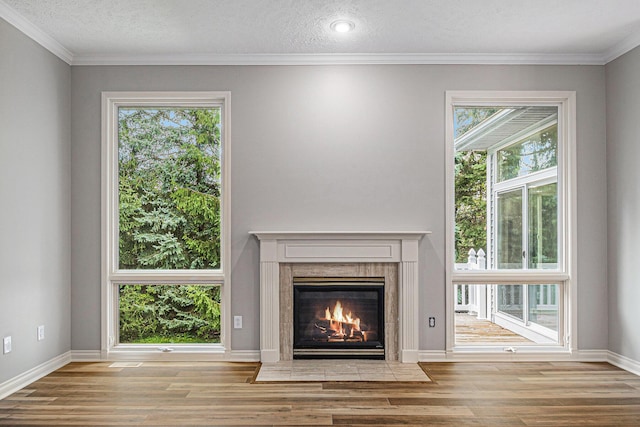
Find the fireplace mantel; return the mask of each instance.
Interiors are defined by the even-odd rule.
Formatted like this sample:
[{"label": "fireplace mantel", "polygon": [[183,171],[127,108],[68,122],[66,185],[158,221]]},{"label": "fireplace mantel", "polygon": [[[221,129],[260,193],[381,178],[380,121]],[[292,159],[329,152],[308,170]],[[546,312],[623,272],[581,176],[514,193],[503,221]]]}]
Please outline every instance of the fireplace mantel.
[{"label": "fireplace mantel", "polygon": [[336,238],[341,240],[348,239],[360,240],[367,239],[375,240],[386,239],[405,239],[420,240],[425,234],[431,234],[431,231],[252,231],[248,233],[254,235],[260,240],[283,240],[287,239],[296,240],[306,239],[319,240]]},{"label": "fireplace mantel", "polygon": [[262,362],[276,362],[280,360],[280,350],[279,263],[399,263],[399,354],[400,361],[410,363],[418,361],[418,300],[419,283],[418,278],[418,242],[430,231],[379,231],[375,232],[305,231],[257,231],[249,232],[260,240],[260,346]]}]

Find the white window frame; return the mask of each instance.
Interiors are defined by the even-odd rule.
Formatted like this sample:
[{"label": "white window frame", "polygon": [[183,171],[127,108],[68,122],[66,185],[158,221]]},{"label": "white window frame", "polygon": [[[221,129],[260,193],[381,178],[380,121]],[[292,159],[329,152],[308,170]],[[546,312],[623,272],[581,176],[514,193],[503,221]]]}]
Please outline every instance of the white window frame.
[{"label": "white window frame", "polygon": [[[224,358],[229,355],[231,348],[230,338],[231,334],[230,310],[231,304],[231,282],[230,171],[231,158],[230,145],[231,138],[230,113],[231,94],[227,91],[173,92],[128,92],[102,92],[102,124],[101,217],[102,237],[101,274],[101,355],[103,359],[124,359],[134,357],[148,359],[166,358],[166,352],[176,353],[176,357],[202,357],[203,353],[209,358]],[[221,261],[219,269],[187,270],[120,270],[118,264],[118,199],[118,109],[127,107],[220,108],[221,116]],[[119,284],[211,284],[220,286],[221,296],[221,342],[217,344],[186,345],[118,344],[118,288]]]},{"label": "white window frame", "polygon": [[[505,352],[504,346],[456,346],[455,339],[454,285],[477,284],[560,284],[563,317],[561,318],[562,342],[555,346],[524,346],[518,349],[525,358],[527,353],[548,354],[552,358],[553,354],[577,352],[577,287],[576,193],[576,95],[574,91],[447,91],[445,104],[446,126],[445,130],[446,154],[446,209],[446,258],[446,347],[447,357],[455,359],[456,355],[467,352],[486,353]],[[500,106],[505,107],[523,105],[558,106],[558,199],[564,201],[558,205],[561,226],[559,232],[560,248],[558,269],[548,270],[455,270],[455,227],[454,130],[454,108],[466,106]],[[519,357],[515,354],[509,354],[510,358]]]}]

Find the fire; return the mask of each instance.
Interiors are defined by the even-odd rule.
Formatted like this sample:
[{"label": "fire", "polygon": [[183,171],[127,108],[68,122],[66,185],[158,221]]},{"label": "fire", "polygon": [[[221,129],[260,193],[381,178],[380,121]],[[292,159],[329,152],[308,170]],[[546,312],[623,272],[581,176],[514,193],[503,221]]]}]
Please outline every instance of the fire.
[{"label": "fire", "polygon": [[343,307],[340,301],[337,301],[332,314],[328,306],[325,310],[325,318],[329,323],[329,329],[333,331],[333,334],[328,339],[346,339],[358,337],[364,337],[364,336],[360,328],[360,319],[353,316],[353,315],[350,311],[348,314],[344,313]]}]

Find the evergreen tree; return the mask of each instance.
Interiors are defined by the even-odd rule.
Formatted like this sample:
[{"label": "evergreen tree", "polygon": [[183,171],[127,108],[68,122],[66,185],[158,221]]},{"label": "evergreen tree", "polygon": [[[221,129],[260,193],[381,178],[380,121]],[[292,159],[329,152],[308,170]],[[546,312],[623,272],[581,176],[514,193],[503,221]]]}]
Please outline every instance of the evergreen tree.
[{"label": "evergreen tree", "polygon": [[166,110],[122,109],[120,113],[119,140],[120,269],[215,269],[220,267],[220,118],[218,109]]},{"label": "evergreen tree", "polygon": [[[155,109],[125,108],[119,111],[119,186],[119,265],[121,269],[220,269],[221,166],[220,109]],[[220,298],[219,287],[194,285],[181,286],[161,285],[122,285],[120,289],[120,342],[170,342],[177,339],[182,342],[219,342],[220,318]]]}]

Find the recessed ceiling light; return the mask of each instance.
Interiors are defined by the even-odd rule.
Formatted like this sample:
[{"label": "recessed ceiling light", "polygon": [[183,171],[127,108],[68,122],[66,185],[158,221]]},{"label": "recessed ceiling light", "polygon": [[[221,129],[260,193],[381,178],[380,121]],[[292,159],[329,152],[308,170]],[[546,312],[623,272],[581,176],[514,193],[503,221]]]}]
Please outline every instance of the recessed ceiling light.
[{"label": "recessed ceiling light", "polygon": [[351,21],[345,20],[338,20],[336,21],[335,21],[330,24],[330,28],[335,32],[344,33],[352,31],[355,27],[355,23]]}]

